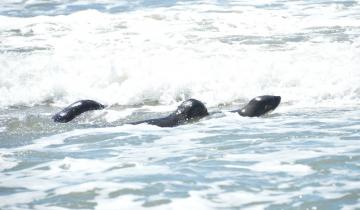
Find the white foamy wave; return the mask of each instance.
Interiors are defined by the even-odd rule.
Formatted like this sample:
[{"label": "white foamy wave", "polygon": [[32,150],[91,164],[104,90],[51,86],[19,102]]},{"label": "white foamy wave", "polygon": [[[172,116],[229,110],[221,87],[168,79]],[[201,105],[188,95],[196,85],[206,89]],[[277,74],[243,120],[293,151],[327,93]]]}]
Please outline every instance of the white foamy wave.
[{"label": "white foamy wave", "polygon": [[19,162],[5,157],[4,157],[7,152],[6,152],[2,150],[1,149],[0,160],[0,171],[5,171],[3,170],[9,169],[15,167],[18,163]]},{"label": "white foamy wave", "polygon": [[123,13],[107,14],[91,10],[74,13],[66,16],[42,16],[23,18],[0,16],[1,55],[0,60],[0,106],[40,104],[46,102],[53,102],[63,105],[79,99],[90,98],[109,104],[131,105],[151,101],[156,101],[166,105],[192,97],[206,102],[208,107],[237,100],[246,100],[258,95],[269,94],[281,95],[284,101],[303,106],[324,103],[331,104],[358,103],[360,96],[360,72],[358,68],[360,63],[359,30],[360,25],[352,11],[348,11],[341,7],[324,6],[320,9],[330,15],[320,17],[318,13],[305,5],[288,3],[289,9],[275,12],[271,10],[234,4],[225,6],[218,6],[208,3],[204,4],[184,5]]},{"label": "white foamy wave", "polygon": [[0,149],[0,169],[5,173],[0,173],[0,185],[4,190],[4,202],[0,203],[2,209],[23,209],[31,206],[35,209],[71,209],[115,209],[123,204],[122,209],[255,209],[302,208],[309,207],[329,209],[336,205],[338,209],[357,209],[359,183],[355,181],[359,174],[359,153],[358,134],[359,111],[350,111],[338,110],[317,112],[291,113],[265,118],[246,118],[233,114],[228,114],[221,118],[205,120],[192,124],[171,128],[161,128],[149,125],[128,125],[113,127],[77,129],[67,132],[43,137],[34,140],[28,145],[17,147]]}]

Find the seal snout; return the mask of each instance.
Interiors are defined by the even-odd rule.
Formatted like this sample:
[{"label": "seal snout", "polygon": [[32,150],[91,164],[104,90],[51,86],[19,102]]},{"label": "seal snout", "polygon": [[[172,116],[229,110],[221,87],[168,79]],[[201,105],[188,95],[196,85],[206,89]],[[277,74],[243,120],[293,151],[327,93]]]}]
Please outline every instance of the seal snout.
[{"label": "seal snout", "polygon": [[274,96],[274,99],[277,107],[280,103],[281,101],[281,96]]},{"label": "seal snout", "polygon": [[274,109],[280,104],[281,100],[281,96],[273,96],[273,98],[272,111]]}]

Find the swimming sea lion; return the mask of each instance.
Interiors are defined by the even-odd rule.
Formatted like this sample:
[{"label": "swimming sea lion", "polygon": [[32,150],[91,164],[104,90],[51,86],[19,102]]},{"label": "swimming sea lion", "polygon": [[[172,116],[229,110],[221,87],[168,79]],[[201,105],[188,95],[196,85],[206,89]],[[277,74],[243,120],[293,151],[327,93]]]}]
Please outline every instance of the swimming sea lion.
[{"label": "swimming sea lion", "polygon": [[105,108],[105,106],[95,101],[91,100],[80,100],[70,105],[61,111],[55,114],[52,118],[54,121],[55,122],[59,122],[64,123],[68,122],[72,120],[77,116],[83,113],[84,112],[92,110],[100,110]]},{"label": "swimming sea lion", "polygon": [[173,113],[166,117],[135,122],[129,124],[136,124],[147,123],[153,125],[155,125],[161,127],[173,127],[191,122],[196,121],[204,117],[209,115],[207,109],[203,103],[195,99],[188,99],[179,105],[177,109]]},{"label": "swimming sea lion", "polygon": [[[162,127],[173,127],[191,122],[196,121],[204,117],[209,115],[208,111],[204,104],[200,101],[195,99],[188,99],[179,105],[177,109],[173,113],[166,117],[154,119],[145,120],[136,122],[129,123],[134,125],[138,124],[145,123]],[[261,116],[273,110],[280,104],[281,98],[280,96],[265,95],[263,96],[259,96],[253,99],[246,105],[242,108],[230,112],[238,112],[241,116],[252,117],[256,117]],[[65,123],[70,121],[82,113],[87,111],[104,109],[105,106],[95,101],[91,100],[81,100],[72,104],[61,111],[55,114],[52,118],[55,122],[60,122]]]},{"label": "swimming sea lion", "polygon": [[271,111],[272,111],[280,104],[281,98],[280,96],[264,95],[263,96],[259,96],[253,99],[246,105],[243,108],[236,110],[230,112],[236,112],[240,114],[241,116],[252,117],[257,117],[265,114]]}]

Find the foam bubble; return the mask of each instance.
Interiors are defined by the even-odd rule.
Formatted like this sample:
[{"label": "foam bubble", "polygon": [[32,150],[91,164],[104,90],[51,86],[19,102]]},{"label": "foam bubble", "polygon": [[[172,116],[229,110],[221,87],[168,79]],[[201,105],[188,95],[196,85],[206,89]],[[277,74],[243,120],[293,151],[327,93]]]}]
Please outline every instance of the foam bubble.
[{"label": "foam bubble", "polygon": [[290,174],[302,176],[307,175],[312,173],[313,171],[309,166],[298,164],[281,164],[280,161],[269,161],[267,162],[262,162],[254,165],[249,168],[252,169],[252,170],[262,172],[271,172],[278,173],[285,172]]},{"label": "foam bubble", "polygon": [[1,151],[0,149],[1,152],[0,157],[0,171],[3,171],[7,169],[10,169],[16,166],[19,162],[10,158],[8,158],[4,157],[5,154],[9,154],[10,153],[5,150]]}]

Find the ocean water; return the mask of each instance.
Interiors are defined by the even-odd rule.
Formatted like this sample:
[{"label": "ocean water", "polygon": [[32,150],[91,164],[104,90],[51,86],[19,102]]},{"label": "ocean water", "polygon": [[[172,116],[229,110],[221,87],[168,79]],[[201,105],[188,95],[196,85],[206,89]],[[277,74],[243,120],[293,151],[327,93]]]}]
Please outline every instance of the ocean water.
[{"label": "ocean water", "polygon": [[[70,209],[123,210],[149,209],[170,210],[194,209],[199,210],[226,210],[242,209],[353,210],[360,208],[360,1],[342,0],[217,0],[184,1],[170,0],[142,0],[136,1],[116,0],[3,0],[0,4],[0,210],[66,210]],[[178,104],[189,98],[196,98],[204,102],[213,115],[194,123],[172,128],[161,128],[149,125],[128,125],[127,122],[164,116],[175,110]],[[281,95],[281,105],[269,115],[257,118],[242,117],[227,111],[239,108],[252,98],[266,94]],[[80,99],[93,99],[107,105],[107,109],[85,113],[68,124],[52,123],[51,116],[69,104]]]}]

